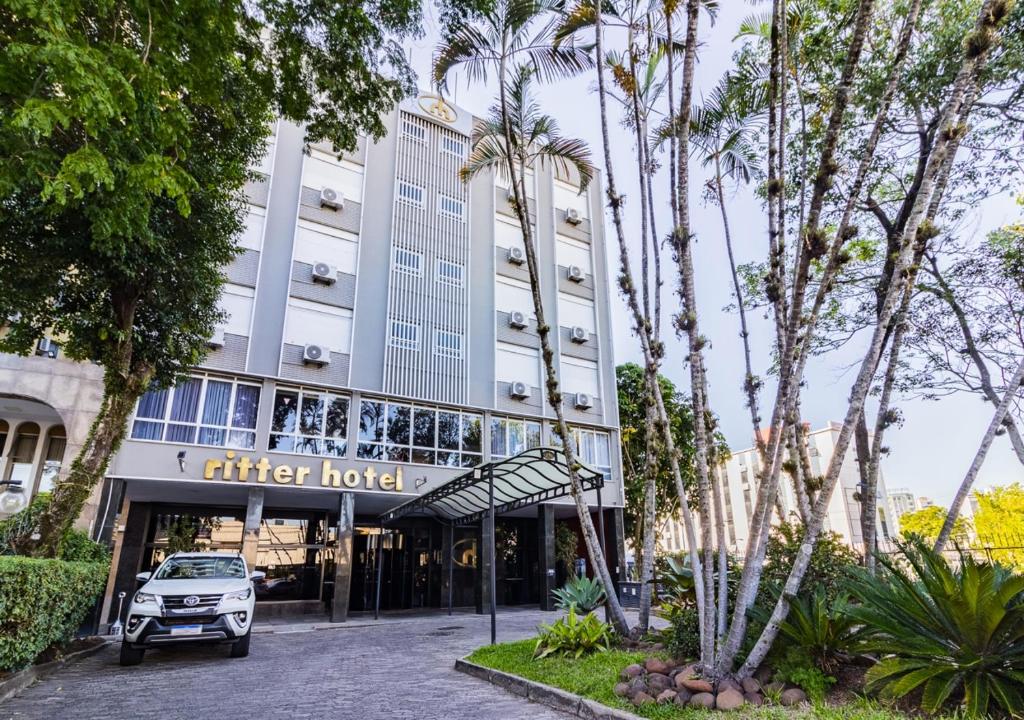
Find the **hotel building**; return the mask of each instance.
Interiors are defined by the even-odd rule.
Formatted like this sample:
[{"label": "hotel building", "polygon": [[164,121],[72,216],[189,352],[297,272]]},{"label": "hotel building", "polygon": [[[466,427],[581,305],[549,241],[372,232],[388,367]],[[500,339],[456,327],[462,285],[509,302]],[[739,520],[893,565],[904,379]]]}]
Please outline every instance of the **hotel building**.
[{"label": "hotel building", "polygon": [[[378,142],[366,139],[339,159],[329,146],[314,145],[305,152],[302,127],[278,122],[255,181],[248,185],[248,218],[237,258],[226,268],[222,304],[226,317],[203,364],[178,386],[148,392],[137,405],[125,440],[79,523],[115,550],[102,621],[113,621],[117,592],[135,590],[135,573],[149,569],[176,547],[236,549],[268,577],[257,589],[264,613],[329,612],[336,619],[373,606],[377,557],[382,561],[382,609],[441,607],[451,577],[455,606],[482,606],[489,586],[477,561],[481,530],[475,526],[453,528],[428,518],[407,519],[381,533],[379,518],[386,511],[438,487],[475,466],[553,443],[553,411],[544,398],[539,343],[520,233],[502,178],[489,174],[464,185],[457,175],[469,152],[473,116],[428,94],[402,102],[385,120],[389,133]],[[601,519],[613,575],[622,563],[622,493],[608,279],[599,179],[581,194],[577,179],[548,166],[528,174],[529,211],[536,228],[542,292],[552,332],[567,420],[573,425],[580,459],[606,475]],[[100,369],[63,360],[57,343],[44,339],[36,357],[0,356],[0,451],[7,513],[52,485],[82,445],[100,396]],[[574,506],[565,498],[497,518],[497,603],[547,605],[554,574],[555,523],[577,525]],[[589,493],[596,521],[599,501]]]}]

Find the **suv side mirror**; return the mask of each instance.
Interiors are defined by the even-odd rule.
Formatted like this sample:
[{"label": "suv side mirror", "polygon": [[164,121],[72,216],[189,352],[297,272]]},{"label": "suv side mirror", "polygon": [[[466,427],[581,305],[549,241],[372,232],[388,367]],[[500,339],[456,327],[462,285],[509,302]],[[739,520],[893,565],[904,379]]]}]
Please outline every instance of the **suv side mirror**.
[{"label": "suv side mirror", "polygon": [[250,581],[256,581],[265,579],[266,575],[264,571],[253,571],[250,575]]},{"label": "suv side mirror", "polygon": [[150,581],[152,574],[151,572],[141,572],[136,575],[137,581],[144,583]]}]

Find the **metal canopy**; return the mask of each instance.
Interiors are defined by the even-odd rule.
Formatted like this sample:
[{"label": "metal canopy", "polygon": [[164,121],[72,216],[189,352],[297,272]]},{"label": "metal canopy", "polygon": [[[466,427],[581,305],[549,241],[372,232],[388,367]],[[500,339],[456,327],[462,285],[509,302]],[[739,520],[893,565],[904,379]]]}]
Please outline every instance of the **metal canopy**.
[{"label": "metal canopy", "polygon": [[[380,520],[385,523],[410,515],[431,515],[455,525],[464,525],[481,522],[490,512],[490,484],[493,479],[493,512],[499,514],[555,499],[570,494],[571,487],[565,455],[561,449],[550,447],[540,447],[527,450],[511,458],[480,465],[433,490],[403,504],[381,515]],[[577,464],[577,475],[585,491],[599,489],[605,484],[603,474],[583,464]]]}]

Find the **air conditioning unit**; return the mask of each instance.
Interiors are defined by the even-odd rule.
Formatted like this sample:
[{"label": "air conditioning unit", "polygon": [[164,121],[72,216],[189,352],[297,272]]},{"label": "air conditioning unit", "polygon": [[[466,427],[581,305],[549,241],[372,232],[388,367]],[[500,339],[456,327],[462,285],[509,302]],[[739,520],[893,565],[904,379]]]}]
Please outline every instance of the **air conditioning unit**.
[{"label": "air conditioning unit", "polygon": [[216,327],[207,342],[208,347],[215,349],[223,348],[225,343],[225,329],[222,327]]},{"label": "air conditioning unit", "polygon": [[525,382],[512,382],[509,387],[509,395],[514,398],[519,399],[524,399],[530,397],[530,388]]},{"label": "air conditioning unit", "polygon": [[578,225],[582,222],[582,218],[578,210],[574,208],[567,208],[565,211],[565,221],[569,224],[574,225]]},{"label": "air conditioning unit", "polygon": [[588,393],[575,393],[575,407],[581,409],[587,409],[593,407],[593,399]]},{"label": "air conditioning unit", "polygon": [[316,344],[306,344],[303,349],[303,362],[308,364],[325,365],[330,363],[330,349],[325,346]]},{"label": "air conditioning unit", "polygon": [[582,268],[576,265],[572,265],[567,268],[567,279],[573,282],[582,283],[585,279],[585,274]]},{"label": "air conditioning unit", "polygon": [[322,187],[320,194],[320,207],[329,207],[335,210],[343,210],[344,206],[344,193],[329,187]]},{"label": "air conditioning unit", "polygon": [[337,271],[336,267],[324,262],[315,262],[312,267],[312,281],[330,285],[335,283],[337,279]]},{"label": "air conditioning unit", "polygon": [[512,247],[508,249],[507,258],[508,262],[517,265],[522,265],[526,259],[524,249],[519,247]]},{"label": "air conditioning unit", "polygon": [[579,326],[573,326],[570,331],[570,338],[573,343],[586,343],[589,339],[589,334],[585,327]]},{"label": "air conditioning unit", "polygon": [[520,311],[513,311],[509,313],[508,323],[511,328],[522,329],[528,327],[528,320],[524,313]]}]

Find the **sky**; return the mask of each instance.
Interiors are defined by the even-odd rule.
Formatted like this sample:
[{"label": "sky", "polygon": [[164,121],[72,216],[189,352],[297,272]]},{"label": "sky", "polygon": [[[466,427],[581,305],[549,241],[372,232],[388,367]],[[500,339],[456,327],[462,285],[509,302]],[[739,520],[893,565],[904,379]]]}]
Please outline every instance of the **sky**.
[{"label": "sky", "polygon": [[[896,400],[905,422],[886,431],[886,443],[891,452],[883,459],[882,472],[888,489],[905,488],[947,506],[964,477],[992,415],[993,407],[974,396],[958,395],[935,401],[906,398]],[[744,370],[738,315],[725,309],[733,300],[719,209],[701,200],[705,172],[698,166],[693,170],[691,201],[692,225],[697,238],[694,253],[701,331],[710,341],[706,354],[710,400],[733,451],[752,446],[752,429],[741,386]],[[831,421],[842,422],[863,345],[852,346],[809,364],[802,396],[804,419],[817,429]],[[594,73],[539,87],[538,97],[545,112],[558,120],[563,136],[581,138],[589,144],[597,166],[605,170]],[[714,27],[702,15],[701,46],[696,74],[696,98],[711,90],[731,64],[735,32],[742,19],[759,8],[745,2],[722,3]],[[768,238],[764,211],[749,191],[741,190],[726,198],[738,264],[764,259]],[[1024,480],[1024,470],[1004,437],[997,437],[975,483],[977,489]],[[629,136],[621,127],[611,126],[613,168],[620,193],[626,193],[627,220],[637,215],[639,199],[631,203],[630,190],[637,185]],[[1019,209],[1009,196],[989,200],[963,223],[979,235],[1021,216]],[[632,335],[625,305],[617,291],[612,300],[615,363],[640,360],[637,338]],[[439,36],[433,16],[428,14],[426,36],[406,45],[421,88],[429,89],[430,61]],[[451,100],[479,116],[491,105],[495,84],[467,86],[463,77],[451,85]],[[688,388],[685,344],[677,340],[666,321],[662,334],[668,345],[663,373],[684,390]],[[773,330],[763,317],[749,315],[755,372],[765,375]],[[678,306],[674,268],[670,260],[666,264],[663,304],[666,316]],[[666,180],[661,179],[662,197],[657,199],[659,234],[670,229]],[[618,269],[617,245],[609,216],[605,221],[609,271]],[[762,416],[770,415],[772,397],[765,391],[761,397]]]}]

